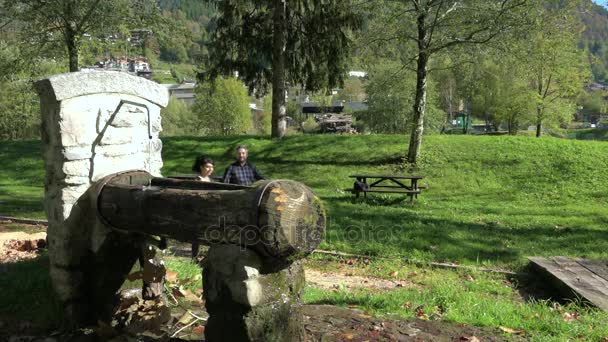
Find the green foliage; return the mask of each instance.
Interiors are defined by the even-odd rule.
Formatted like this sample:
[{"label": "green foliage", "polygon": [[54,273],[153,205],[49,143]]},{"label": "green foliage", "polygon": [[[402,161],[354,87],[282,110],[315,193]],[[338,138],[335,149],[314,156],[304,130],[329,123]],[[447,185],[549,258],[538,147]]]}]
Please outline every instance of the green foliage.
[{"label": "green foliage", "polygon": [[368,72],[369,80],[365,86],[365,90],[368,97],[368,110],[361,112],[355,114],[357,119],[364,121],[371,132],[382,133],[405,133],[411,129],[412,112],[413,104],[413,95],[415,87],[415,79],[404,75],[399,66],[393,63],[380,64],[376,66]]},{"label": "green foliage", "polygon": [[303,122],[302,123],[301,128],[302,126],[302,131],[306,133],[318,133],[320,130],[320,125],[316,122],[312,116],[311,116]]},{"label": "green foliage", "polygon": [[251,112],[249,106],[247,93],[243,83],[234,78],[217,78],[213,83],[205,82],[198,84],[195,90],[196,96],[196,102],[192,109],[195,115],[191,124],[194,131],[198,134],[205,133],[217,135],[221,135],[242,134],[247,132],[251,125]]},{"label": "green foliage", "polygon": [[420,153],[427,110],[427,88],[432,58],[453,51],[463,45],[483,45],[508,32],[523,30],[527,0],[507,0],[499,2],[482,0],[468,1],[465,7],[449,0],[442,1],[407,1],[403,2],[385,1],[375,1],[370,11],[371,23],[363,40],[365,48],[376,56],[378,50],[383,57],[400,62],[402,69],[416,69],[416,90],[413,94],[413,123],[410,128],[410,140],[407,159],[415,164]]},{"label": "green foliage", "polygon": [[256,99],[255,102],[259,110],[255,111],[253,116],[252,127],[254,131],[258,134],[267,135],[271,134],[272,98],[272,92],[260,99]]},{"label": "green foliage", "polygon": [[0,11],[4,13],[6,17],[14,21],[23,42],[22,47],[34,56],[40,56],[46,48],[60,48],[67,52],[70,72],[79,71],[79,51],[82,40],[85,34],[94,36],[117,32],[126,33],[127,28],[156,27],[163,27],[165,23],[154,1],[148,0],[82,0],[75,2],[71,0],[61,0],[46,2],[42,2],[35,0],[6,0],[0,3]]},{"label": "green foliage", "polygon": [[165,136],[186,135],[195,133],[197,132],[192,131],[192,127],[191,122],[194,120],[193,113],[190,109],[184,102],[179,100],[172,96],[169,101],[167,107],[161,110],[162,126],[163,128],[162,135]]},{"label": "green foliage", "polygon": [[364,89],[364,85],[360,78],[356,77],[350,77],[345,80],[343,86],[338,93],[336,97],[337,100],[342,100],[347,102],[351,102],[356,101],[358,102],[366,100],[366,93]]},{"label": "green foliage", "polygon": [[[200,75],[201,79],[213,80],[220,75],[231,75],[236,72],[248,87],[250,93],[255,92],[258,97],[266,94],[270,84],[274,94],[284,94],[288,83],[292,85],[300,85],[309,90],[330,88],[342,82],[349,50],[350,39],[348,33],[359,25],[359,16],[353,12],[352,1],[331,0],[327,1],[313,0],[277,1],[231,0],[215,1],[207,0],[217,6],[218,12],[209,45],[209,62],[206,69]],[[284,137],[287,124],[285,112],[286,101],[283,96],[276,96],[273,100],[271,133],[272,137]]]},{"label": "green foliage", "polygon": [[497,127],[503,124],[507,127],[509,134],[516,135],[519,129],[534,123],[535,101],[535,95],[529,88],[525,66],[518,64],[516,60],[508,56],[491,56],[490,58],[483,60],[478,64],[464,69],[467,75],[461,82],[463,86],[463,93],[469,100],[473,115]]},{"label": "green foliage", "polygon": [[210,6],[201,1],[181,0],[159,0],[159,6],[164,10],[170,10],[171,12],[175,12],[179,11],[183,12],[188,19],[193,21],[204,20],[208,22],[210,17],[214,15],[214,9]]},{"label": "green foliage", "polygon": [[[208,77],[213,78],[219,75],[229,75],[238,70],[239,77],[248,85],[250,92],[256,91],[260,94],[265,94],[271,81],[275,65],[273,65],[273,52],[279,49],[284,57],[286,81],[293,85],[304,85],[306,89],[313,90],[333,87],[342,81],[348,54],[349,37],[348,33],[351,28],[357,27],[359,18],[353,14],[351,1],[336,1],[302,0],[292,1],[285,7],[284,22],[278,22],[273,17],[282,2],[272,1],[251,1],[233,0],[209,1],[217,6],[216,27],[211,36]],[[276,23],[283,26],[286,46],[278,46],[273,42]]]},{"label": "green foliage", "polygon": [[[411,130],[412,126],[415,86],[415,74],[410,71],[403,70],[398,63],[385,62],[374,65],[370,65],[369,78],[365,85],[365,90],[368,100],[368,110],[355,113],[355,117],[365,123],[366,128],[375,133],[405,133]],[[434,131],[443,121],[444,113],[435,106],[436,101],[435,92],[429,97],[428,114],[424,126]]]},{"label": "green foliage", "polygon": [[32,60],[30,64],[22,63],[19,58],[23,54],[16,44],[10,41],[0,40],[0,140],[10,140],[38,138],[40,135],[39,131],[40,123],[39,98],[32,86],[34,81],[44,76],[64,71],[58,63],[52,60],[39,58]]},{"label": "green foliage", "polygon": [[595,4],[590,1],[585,1],[576,14],[580,21],[581,20],[584,26],[583,34],[578,39],[578,45],[581,49],[585,49],[591,62],[591,68],[595,82],[608,83],[608,15],[608,11],[605,7]]},{"label": "green foliage", "polygon": [[594,92],[588,93],[586,92],[582,94],[578,101],[582,108],[581,108],[580,112],[585,115],[594,114],[596,115],[606,113],[608,112],[608,103],[605,98],[605,94],[599,90]]},{"label": "green foliage", "polygon": [[[578,97],[584,83],[589,80],[589,67],[584,57],[577,49],[576,42],[581,30],[580,24],[575,18],[573,9],[577,2],[564,5],[560,2],[552,3],[550,1],[548,5],[537,4],[534,9],[536,21],[531,32],[529,42],[529,52],[526,59],[529,72],[530,88],[535,92],[536,108],[536,116],[535,121],[536,125],[554,126],[558,123],[571,121],[574,111],[574,103],[569,99]],[[537,136],[541,135],[539,130]]]}]

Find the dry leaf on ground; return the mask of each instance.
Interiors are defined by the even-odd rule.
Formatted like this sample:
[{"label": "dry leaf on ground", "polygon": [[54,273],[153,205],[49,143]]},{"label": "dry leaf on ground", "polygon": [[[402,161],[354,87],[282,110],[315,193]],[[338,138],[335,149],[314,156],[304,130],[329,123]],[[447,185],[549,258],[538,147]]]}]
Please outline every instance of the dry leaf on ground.
[{"label": "dry leaf on ground", "polygon": [[506,333],[518,335],[521,335],[525,333],[525,331],[523,330],[518,330],[512,329],[507,327],[499,326],[499,329]]}]

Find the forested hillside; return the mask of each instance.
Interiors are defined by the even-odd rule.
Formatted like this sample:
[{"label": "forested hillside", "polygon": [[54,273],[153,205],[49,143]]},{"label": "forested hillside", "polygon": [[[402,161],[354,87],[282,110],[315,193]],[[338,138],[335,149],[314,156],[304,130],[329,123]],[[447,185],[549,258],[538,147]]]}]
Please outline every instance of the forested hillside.
[{"label": "forested hillside", "polygon": [[[425,133],[450,131],[455,122],[465,117],[468,122],[514,134],[535,127],[539,136],[551,129],[608,124],[608,92],[597,86],[593,92],[588,91],[590,82],[608,84],[608,10],[588,0],[523,1],[527,10],[511,14],[511,18],[489,43],[461,45],[456,41],[438,48],[428,62],[428,93],[423,122]],[[102,11],[95,0],[80,0],[77,5],[85,14],[87,8],[97,11],[99,17],[92,21],[66,44],[65,33],[51,25],[56,18],[41,16],[34,1],[0,1],[0,141],[38,137],[39,124],[37,96],[31,87],[32,80],[113,60],[140,58],[149,61],[154,81],[173,84],[195,79],[197,74],[211,74],[213,38],[218,39],[214,17],[218,12],[213,1],[173,0],[106,0]],[[363,70],[365,78],[349,77],[339,89],[325,89],[309,94],[311,102],[351,101],[365,104],[367,110],[354,112],[354,125],[360,132],[381,133],[409,133],[416,122],[413,110],[417,91],[417,45],[411,42],[416,21],[408,2],[351,0],[362,16],[363,29],[346,33],[352,44],[346,49],[352,58],[343,62],[345,70]],[[201,113],[201,106],[188,106],[176,100],[163,112],[165,135],[193,135],[216,134],[208,127],[195,129],[201,117],[218,113]],[[254,120],[235,131],[253,134],[268,133],[272,109],[270,96],[258,101]],[[432,36],[440,42],[452,39],[455,34],[466,40],[470,13],[450,11],[451,23]],[[308,132],[320,129],[315,121],[306,122],[295,102],[286,107],[287,115],[294,121],[291,127],[293,131]],[[75,4],[67,0],[58,0],[44,5],[49,11],[62,12],[60,3]],[[271,3],[251,0],[242,6],[266,6]],[[267,68],[268,60],[256,56],[258,64]],[[294,84],[289,91],[298,92],[300,85]],[[476,0],[475,5],[486,6],[487,2]],[[462,126],[453,132],[468,132]],[[254,49],[259,39],[252,39]]]},{"label": "forested hillside", "polygon": [[591,56],[591,66],[595,81],[603,83],[608,83],[608,10],[601,6],[595,4],[589,1],[589,9],[581,12],[581,19],[585,26],[585,30],[581,36],[579,43],[579,47],[587,49]]}]

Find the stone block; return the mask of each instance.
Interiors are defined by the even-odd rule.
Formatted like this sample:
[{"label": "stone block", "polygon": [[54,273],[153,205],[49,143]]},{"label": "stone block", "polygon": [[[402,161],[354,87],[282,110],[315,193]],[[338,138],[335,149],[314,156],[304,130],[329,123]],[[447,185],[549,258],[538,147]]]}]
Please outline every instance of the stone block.
[{"label": "stone block", "polygon": [[206,341],[303,341],[304,335],[301,308],[301,294],[304,284],[304,275],[302,266],[298,261],[278,270],[265,270],[264,262],[256,252],[234,245],[213,245],[209,250],[203,269],[203,283],[206,307],[209,317],[205,331]]},{"label": "stone block", "polygon": [[107,71],[96,71],[94,72],[78,72],[55,75],[39,81],[35,83],[36,88],[41,97],[52,98],[56,101],[63,101],[63,100],[87,95],[104,93],[113,94],[126,94],[143,98],[164,108],[168,103],[169,98],[167,89],[155,82],[139,77],[133,76],[123,72]]},{"label": "stone block", "polygon": [[[89,159],[92,154],[90,146],[69,146],[64,148],[59,147],[60,149],[57,155],[61,155],[63,160],[74,160]],[[60,160],[59,158],[56,160]]]},{"label": "stone block", "polygon": [[59,162],[58,165],[61,165],[61,171],[66,175],[73,176],[77,176],[88,177],[89,175],[91,163],[89,159],[81,159],[79,160],[70,160],[63,162],[62,166]]},{"label": "stone block", "polygon": [[105,158],[111,158],[121,156],[126,156],[136,154],[141,152],[140,148],[136,145],[126,143],[124,144],[112,145],[100,146],[95,149],[97,155],[103,156]]},{"label": "stone block", "polygon": [[131,143],[133,139],[132,136],[132,130],[128,128],[120,128],[108,127],[103,134],[99,145],[103,146],[104,145],[122,145]]}]

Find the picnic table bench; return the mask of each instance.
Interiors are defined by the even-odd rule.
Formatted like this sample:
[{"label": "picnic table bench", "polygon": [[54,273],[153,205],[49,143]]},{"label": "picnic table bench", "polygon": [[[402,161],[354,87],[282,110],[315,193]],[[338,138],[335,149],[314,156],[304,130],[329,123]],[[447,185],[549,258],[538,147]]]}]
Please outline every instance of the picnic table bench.
[{"label": "picnic table bench", "polygon": [[[352,191],[356,195],[357,199],[362,192],[366,198],[367,193],[371,192],[382,193],[394,193],[407,194],[412,202],[422,190],[427,187],[423,186],[418,186],[418,180],[423,179],[425,176],[405,175],[371,175],[357,174],[355,175],[350,175],[351,178],[355,178],[357,182],[363,183],[361,187],[354,185]],[[409,185],[404,183],[409,180]]]}]

